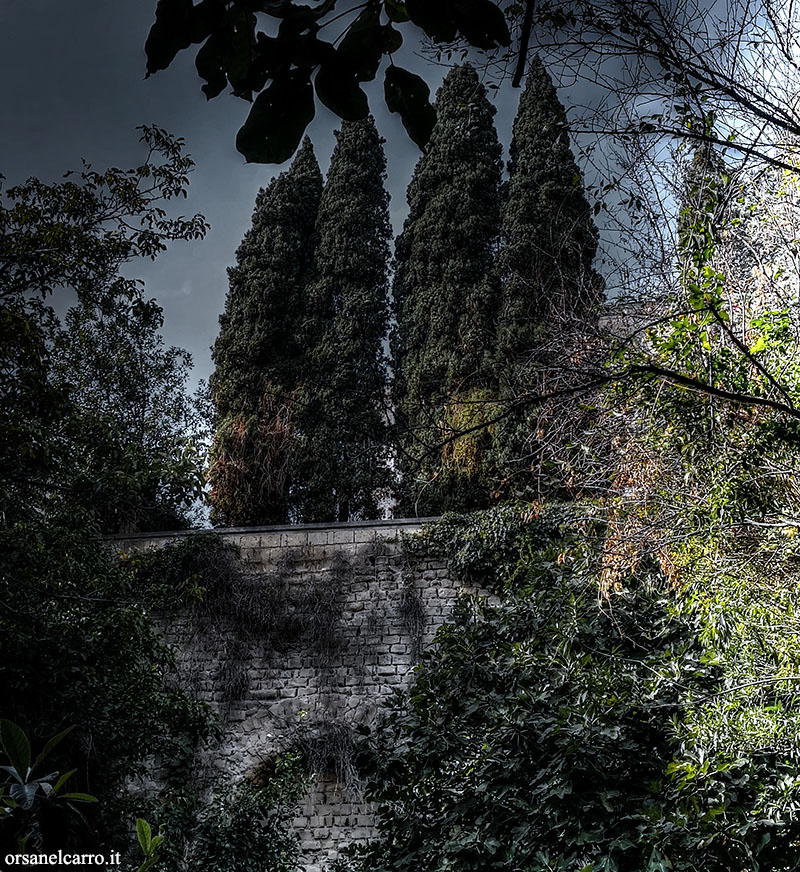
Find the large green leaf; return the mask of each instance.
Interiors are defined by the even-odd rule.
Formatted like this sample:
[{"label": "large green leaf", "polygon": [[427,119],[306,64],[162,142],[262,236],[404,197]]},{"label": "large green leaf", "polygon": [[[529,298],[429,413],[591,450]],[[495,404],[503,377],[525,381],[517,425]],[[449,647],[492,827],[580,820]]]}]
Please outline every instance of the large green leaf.
[{"label": "large green leaf", "polygon": [[422,148],[427,143],[436,120],[435,111],[429,100],[430,90],[427,84],[418,76],[400,67],[393,65],[387,68],[384,83],[385,100],[390,111],[399,113],[403,124],[411,139]]},{"label": "large green leaf", "polygon": [[459,0],[451,5],[453,17],[460,33],[473,45],[479,48],[489,50],[497,47],[510,45],[511,37],[504,14],[498,6],[490,0]]},{"label": "large green leaf", "polygon": [[147,75],[167,68],[179,51],[185,49],[191,44],[192,28],[192,0],[158,0],[156,11],[156,19],[150,30],[145,45],[145,51],[147,58]]},{"label": "large green leaf", "polygon": [[0,719],[0,742],[8,758],[23,780],[27,778],[31,762],[31,749],[29,741],[24,731],[12,721],[5,719]]},{"label": "large green leaf", "polygon": [[38,782],[34,781],[26,784],[21,784],[15,783],[9,786],[9,794],[12,800],[24,809],[29,809],[32,807],[39,784]]},{"label": "large green leaf", "polygon": [[34,768],[40,764],[69,733],[74,729],[74,724],[49,739],[42,750],[36,758],[32,768]]},{"label": "large green leaf", "polygon": [[431,0],[406,0],[405,7],[410,20],[421,29],[436,42],[453,42],[457,35],[457,27],[450,10],[451,3],[446,0],[439,0],[439,2],[431,2]]},{"label": "large green leaf", "polygon": [[271,85],[258,96],[253,105],[246,121],[238,133],[236,142],[237,148],[245,157],[248,162],[267,163],[281,163],[290,158],[299,144],[305,129],[315,115],[314,96],[309,70],[293,70],[281,78],[274,80]]},{"label": "large green leaf", "polygon": [[50,796],[56,796],[69,778],[75,773],[76,769],[72,769],[62,774],[54,784],[50,793]]},{"label": "large green leaf", "polygon": [[70,800],[90,803],[94,803],[98,802],[98,798],[92,795],[80,792],[62,794],[61,797],[64,800]]},{"label": "large green leaf", "polygon": [[341,118],[345,120],[354,121],[365,118],[369,112],[367,96],[361,88],[355,74],[344,70],[334,65],[323,65],[317,73],[314,84],[317,96],[324,105]]},{"label": "large green leaf", "polygon": [[195,65],[199,76],[207,83],[201,87],[208,100],[218,95],[223,91],[227,83],[227,79],[224,69],[224,57],[225,35],[224,30],[219,30],[212,34],[200,48],[196,56]]},{"label": "large green leaf", "polygon": [[375,76],[379,67],[383,52],[382,39],[382,26],[380,22],[380,10],[371,7],[364,10],[349,27],[338,48],[338,55],[350,65],[360,81],[371,81]]},{"label": "large green leaf", "polygon": [[148,822],[142,818],[138,818],[136,824],[137,836],[139,844],[145,856],[149,856],[151,851],[152,835],[152,831]]}]

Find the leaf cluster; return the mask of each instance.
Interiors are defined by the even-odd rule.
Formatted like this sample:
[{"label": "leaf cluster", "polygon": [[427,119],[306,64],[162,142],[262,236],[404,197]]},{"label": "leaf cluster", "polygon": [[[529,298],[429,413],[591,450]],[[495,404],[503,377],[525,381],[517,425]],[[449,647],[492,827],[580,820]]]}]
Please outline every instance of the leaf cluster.
[{"label": "leaf cluster", "polygon": [[[62,793],[65,783],[76,773],[75,769],[62,773],[56,771],[45,774],[36,772],[60,742],[72,731],[70,727],[51,737],[33,761],[29,738],[18,725],[8,719],[0,719],[0,745],[10,764],[1,767],[7,774],[6,782],[0,785],[0,829],[3,844],[10,848],[15,839],[17,850],[25,850],[29,845],[34,851],[42,849],[44,821],[55,814],[75,816],[85,824],[85,820],[74,802],[97,802],[96,797],[82,792]],[[4,795],[8,786],[8,796]]]},{"label": "leaf cluster", "polygon": [[158,853],[158,868],[168,872],[178,872],[198,868],[224,872],[235,869],[256,872],[297,872],[299,851],[298,836],[290,827],[293,806],[305,789],[306,781],[299,757],[288,752],[277,759],[268,786],[262,789],[246,783],[237,786],[221,785],[215,791],[210,801],[202,801],[196,792],[185,788],[173,793],[153,812],[165,839]]},{"label": "leaf cluster", "polygon": [[[399,113],[408,134],[421,148],[427,142],[434,124],[434,112],[428,100],[429,88],[418,75],[393,63],[391,56],[403,45],[403,30],[414,26],[436,43],[452,43],[461,36],[470,44],[486,50],[509,45],[511,38],[502,10],[490,0],[430,4],[419,0],[372,0],[354,5],[334,0],[324,0],[313,5],[265,0],[204,0],[196,5],[190,0],[158,0],[155,19],[145,45],[148,75],[168,67],[179,52],[200,43],[195,62],[207,99],[217,96],[229,85],[234,95],[254,102],[248,117],[237,136],[237,148],[249,162],[280,163],[292,156],[315,113],[316,99],[345,121],[364,120],[370,112],[363,84],[374,80],[385,56],[389,58],[384,81],[385,100],[390,111]],[[275,36],[259,30],[258,14],[265,14],[278,26]]]},{"label": "leaf cluster", "polygon": [[791,869],[796,829],[792,810],[799,802],[793,753],[711,754],[686,734],[697,705],[714,698],[724,681],[721,665],[704,644],[701,613],[683,606],[654,563],[644,558],[611,590],[600,585],[606,534],[602,524],[573,521],[559,511],[530,523],[490,518],[484,526],[472,519],[468,565],[478,568],[481,535],[486,576],[512,566],[513,578],[493,601],[467,597],[438,635],[436,648],[425,655],[413,688],[395,699],[390,713],[362,746],[359,761],[368,780],[368,795],[377,802],[381,840],[351,852],[352,869],[392,869],[649,870]]},{"label": "leaf cluster", "polygon": [[[146,602],[138,595],[131,567],[123,566],[98,538],[90,518],[72,513],[66,519],[32,522],[2,529],[3,568],[0,577],[3,606],[0,615],[3,660],[2,693],[6,711],[36,738],[63,731],[65,724],[73,727],[77,744],[63,768],[76,769],[77,790],[97,796],[101,803],[92,815],[92,825],[117,830],[114,810],[128,778],[146,773],[150,755],[177,756],[185,743],[192,745],[211,730],[208,709],[180,691],[168,688],[164,682],[174,668],[173,652],[163,645],[152,623]],[[62,848],[86,839],[86,833],[60,833]],[[60,768],[61,759],[54,759],[54,768]]]}]

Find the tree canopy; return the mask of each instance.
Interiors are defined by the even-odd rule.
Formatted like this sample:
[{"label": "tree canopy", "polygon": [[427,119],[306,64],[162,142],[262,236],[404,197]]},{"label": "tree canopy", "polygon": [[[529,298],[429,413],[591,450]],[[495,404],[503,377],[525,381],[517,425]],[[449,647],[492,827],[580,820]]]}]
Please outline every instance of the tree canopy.
[{"label": "tree canopy", "polygon": [[508,190],[504,201],[502,223],[502,245],[499,251],[497,269],[503,283],[503,307],[499,317],[498,340],[502,353],[512,360],[529,355],[546,332],[554,332],[577,319],[591,318],[601,300],[602,282],[593,265],[597,250],[598,232],[593,222],[581,175],[571,150],[566,114],[545,67],[537,57],[529,65],[525,86],[514,123],[510,150]]},{"label": "tree canopy", "polygon": [[[186,357],[177,350],[162,351],[158,334],[160,307],[144,298],[139,282],[121,276],[121,267],[137,257],[156,257],[172,239],[201,239],[208,227],[202,216],[171,218],[161,205],[185,194],[192,160],[182,153],[182,141],[156,128],[142,128],[147,160],[136,169],[99,172],[86,165],[78,177],[48,186],[35,178],[5,191],[0,209],[0,319],[2,323],[0,410],[2,493],[1,509],[8,524],[69,500],[94,511],[106,529],[178,522],[183,511],[202,489],[202,458],[192,445],[186,428],[194,414],[180,397],[186,377]],[[70,293],[78,303],[61,323],[51,299],[70,300]]]}]

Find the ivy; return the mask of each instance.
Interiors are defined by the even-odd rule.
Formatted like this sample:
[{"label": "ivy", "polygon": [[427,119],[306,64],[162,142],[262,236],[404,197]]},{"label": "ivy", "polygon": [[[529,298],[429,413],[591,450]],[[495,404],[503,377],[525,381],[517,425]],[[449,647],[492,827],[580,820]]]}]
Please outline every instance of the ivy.
[{"label": "ivy", "polygon": [[698,739],[698,725],[730,684],[723,641],[709,645],[709,615],[690,595],[678,593],[652,558],[640,553],[615,573],[613,585],[603,583],[613,528],[600,522],[596,508],[572,505],[538,511],[511,506],[462,518],[449,517],[423,535],[423,545],[448,551],[462,579],[495,590],[494,598],[463,597],[450,623],[440,630],[435,648],[425,654],[412,689],[396,699],[377,729],[364,737],[357,755],[370,799],[377,803],[381,840],[351,851],[339,868],[382,870],[633,870],[787,870],[793,867],[800,793],[795,749],[710,748]]}]

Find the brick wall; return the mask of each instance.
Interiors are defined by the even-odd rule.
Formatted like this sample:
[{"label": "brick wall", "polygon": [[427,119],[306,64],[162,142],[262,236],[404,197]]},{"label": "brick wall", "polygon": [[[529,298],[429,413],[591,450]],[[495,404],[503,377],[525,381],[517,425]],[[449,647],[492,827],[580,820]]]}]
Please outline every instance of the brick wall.
[{"label": "brick wall", "polygon": [[[216,778],[256,778],[267,772],[275,755],[300,742],[316,762],[317,776],[296,817],[306,871],[317,872],[341,845],[373,835],[372,811],[362,799],[357,781],[346,763],[348,743],[355,725],[373,723],[382,702],[392,689],[409,684],[420,650],[431,643],[439,625],[447,619],[459,591],[443,565],[432,560],[410,560],[403,540],[420,529],[423,521],[399,521],[216,531],[240,547],[242,558],[255,583],[262,585],[284,604],[276,611],[275,626],[254,636],[223,614],[201,627],[183,615],[164,615],[165,637],[179,649],[180,681],[217,710],[224,728],[222,740],[202,750],[199,765],[208,784]],[[117,538],[113,544],[123,552],[162,547],[183,533]]]}]

